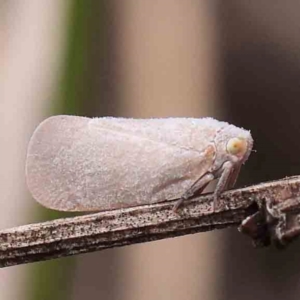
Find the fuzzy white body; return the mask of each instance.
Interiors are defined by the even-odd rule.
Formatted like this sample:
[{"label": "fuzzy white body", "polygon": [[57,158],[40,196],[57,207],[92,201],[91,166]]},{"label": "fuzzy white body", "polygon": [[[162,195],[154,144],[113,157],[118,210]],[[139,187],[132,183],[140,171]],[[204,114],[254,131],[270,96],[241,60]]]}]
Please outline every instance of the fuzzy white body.
[{"label": "fuzzy white body", "polygon": [[[70,211],[94,211],[133,206],[180,198],[204,173],[217,171],[224,162],[223,154],[218,157],[218,143],[222,143],[222,131],[231,127],[234,136],[238,135],[245,139],[249,140],[252,148],[252,139],[250,133],[227,123],[208,118],[199,119],[189,118],[148,119],[100,118],[89,118],[73,116],[54,116],[41,123],[32,136],[28,150],[26,168],[27,184],[34,198],[47,207],[59,210]],[[247,159],[250,149],[247,154],[243,161]]]}]

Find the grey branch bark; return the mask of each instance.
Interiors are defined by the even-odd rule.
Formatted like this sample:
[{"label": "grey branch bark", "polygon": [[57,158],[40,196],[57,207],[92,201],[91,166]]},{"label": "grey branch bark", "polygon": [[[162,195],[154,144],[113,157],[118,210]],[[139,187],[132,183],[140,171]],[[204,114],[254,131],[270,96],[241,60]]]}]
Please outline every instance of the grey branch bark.
[{"label": "grey branch bark", "polygon": [[172,210],[174,203],[170,201],[162,203],[109,211],[34,224],[27,225],[0,231],[0,267],[3,267],[26,263],[51,259],[71,255],[155,240],[178,236],[238,225],[249,216],[254,214],[258,210],[258,206],[267,198],[276,198],[281,197],[280,191],[296,187],[299,196],[300,177],[291,177],[291,178],[234,190],[223,193],[217,207],[212,212],[213,195],[209,194],[201,196],[185,202],[182,208],[176,213]]}]

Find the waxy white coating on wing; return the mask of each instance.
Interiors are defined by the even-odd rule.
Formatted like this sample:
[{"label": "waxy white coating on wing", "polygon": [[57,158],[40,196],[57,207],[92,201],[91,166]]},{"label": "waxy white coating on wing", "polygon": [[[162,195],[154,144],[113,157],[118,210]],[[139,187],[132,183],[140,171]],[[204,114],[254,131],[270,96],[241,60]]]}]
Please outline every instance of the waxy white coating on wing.
[{"label": "waxy white coating on wing", "polygon": [[180,198],[200,177],[209,172],[216,173],[220,169],[227,158],[226,153],[226,145],[228,138],[237,137],[247,140],[247,151],[238,163],[243,163],[249,156],[253,142],[249,132],[224,122],[220,122],[211,118],[196,119],[192,118],[136,119],[114,118],[110,117],[100,118],[89,118],[73,116],[54,116],[43,121],[36,129],[30,141],[27,154],[26,171],[27,182],[29,189],[36,200],[45,206],[54,209],[68,211],[94,211],[133,206]]}]

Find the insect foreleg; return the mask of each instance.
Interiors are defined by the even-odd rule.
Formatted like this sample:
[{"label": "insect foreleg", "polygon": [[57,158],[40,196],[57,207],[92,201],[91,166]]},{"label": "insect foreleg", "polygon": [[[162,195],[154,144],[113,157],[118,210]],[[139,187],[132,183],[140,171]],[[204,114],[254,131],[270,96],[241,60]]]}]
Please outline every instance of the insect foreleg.
[{"label": "insect foreleg", "polygon": [[221,193],[225,190],[227,186],[229,181],[230,181],[233,170],[233,164],[230,162],[228,161],[224,163],[222,167],[222,172],[220,178],[218,182],[215,190],[214,193],[213,209],[214,211],[219,197]]},{"label": "insect foreleg", "polygon": [[198,179],[182,196],[175,204],[172,210],[176,212],[179,207],[184,201],[190,198],[196,194],[197,193],[201,193],[211,181],[215,179],[213,174],[212,173],[208,173]]}]

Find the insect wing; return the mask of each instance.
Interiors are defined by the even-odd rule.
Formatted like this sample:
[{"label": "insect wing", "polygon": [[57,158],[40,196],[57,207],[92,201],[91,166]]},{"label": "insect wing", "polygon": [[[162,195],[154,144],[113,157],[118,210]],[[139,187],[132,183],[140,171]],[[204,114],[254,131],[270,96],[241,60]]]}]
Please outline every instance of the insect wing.
[{"label": "insect wing", "polygon": [[[121,125],[116,125],[119,119],[111,118],[92,119],[88,118],[71,116],[54,116],[42,122],[36,130],[29,144],[26,169],[27,181],[28,186],[34,198],[45,206],[54,209],[68,211],[95,211],[134,206],[179,198],[190,186],[212,166],[215,155],[215,150],[212,144],[201,145],[200,150],[184,149],[177,139],[173,144],[169,137],[168,143],[163,142],[164,136],[170,136],[170,132],[157,131],[159,138],[155,138],[143,130],[143,121],[147,122],[150,120],[139,120],[142,125],[135,130],[142,130],[143,134],[133,132],[134,126],[129,118],[127,123],[124,118]],[[145,125],[151,131],[156,124]],[[161,128],[158,123],[157,128]]]}]

